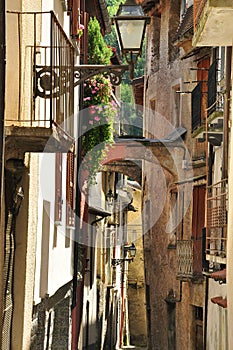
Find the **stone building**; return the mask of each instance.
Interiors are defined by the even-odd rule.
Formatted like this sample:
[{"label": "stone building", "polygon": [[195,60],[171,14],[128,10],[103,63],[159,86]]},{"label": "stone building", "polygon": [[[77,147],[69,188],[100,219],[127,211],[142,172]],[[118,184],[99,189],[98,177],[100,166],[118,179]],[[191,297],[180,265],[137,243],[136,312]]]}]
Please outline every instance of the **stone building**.
[{"label": "stone building", "polygon": [[[144,87],[144,134],[151,141],[155,138],[162,143],[164,148],[169,148],[169,154],[158,158],[159,162],[144,161],[143,176],[143,206],[148,209],[143,212],[146,291],[148,334],[149,349],[210,349],[220,347],[224,349],[231,348],[231,298],[229,294],[231,279],[226,263],[231,261],[231,237],[229,228],[231,223],[231,187],[228,181],[231,170],[230,144],[230,111],[232,44],[232,37],[225,27],[230,26],[229,17],[232,12],[232,4],[212,1],[165,1],[154,1],[151,8],[146,1],[142,3],[147,13],[153,16],[147,32],[147,62]],[[183,159],[175,157],[170,148],[175,149],[180,142],[184,147]],[[175,172],[165,165],[171,156],[177,165]],[[171,134],[175,129],[180,137],[171,145]],[[221,22],[220,32],[215,24]],[[157,156],[159,152],[152,152]],[[154,176],[154,182],[150,179]]]},{"label": "stone building", "polygon": [[[72,83],[73,67],[80,63],[80,51],[83,60],[87,59],[87,29],[90,16],[96,16],[99,20],[102,33],[109,31],[109,19],[105,3],[96,1],[94,8],[91,1],[36,1],[32,3],[17,1],[6,1],[6,78],[6,84],[4,93],[5,103],[4,158],[4,194],[1,209],[1,238],[1,275],[3,279],[1,283],[1,299],[3,322],[1,326],[1,347],[4,349],[77,348],[80,328],[84,318],[79,319],[83,292],[80,281],[81,270],[74,258],[77,252],[77,246],[74,242],[75,222],[74,214],[75,202],[75,171],[78,150],[77,137],[78,127],[77,116],[79,109],[79,88]],[[84,23],[82,40],[78,37],[79,23]]]},{"label": "stone building", "polygon": [[[195,51],[192,46],[193,20],[193,12],[192,1],[164,1],[155,1],[153,8],[148,9],[148,13],[152,15],[150,24],[147,30],[147,62],[144,80],[144,136],[150,140],[158,140],[160,145],[167,150],[167,154],[161,154],[161,150],[156,151],[156,143],[153,152],[155,160],[145,160],[143,167],[143,212],[146,297],[147,307],[148,341],[150,349],[202,349],[204,339],[205,281],[202,275],[202,229],[205,225],[204,205],[206,180],[205,147],[205,142],[198,144],[197,140],[192,138],[192,107],[191,92],[204,76],[200,76],[198,67],[204,67],[206,56],[205,48]],[[169,159],[175,163],[174,169],[168,166]]]}]

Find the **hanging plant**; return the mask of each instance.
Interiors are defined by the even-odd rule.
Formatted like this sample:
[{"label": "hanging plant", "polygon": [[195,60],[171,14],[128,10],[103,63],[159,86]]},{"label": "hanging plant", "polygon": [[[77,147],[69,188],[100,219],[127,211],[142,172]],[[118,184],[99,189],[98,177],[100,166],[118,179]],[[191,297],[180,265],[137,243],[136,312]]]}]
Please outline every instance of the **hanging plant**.
[{"label": "hanging plant", "polygon": [[113,143],[113,134],[114,130],[113,126],[117,113],[117,106],[115,102],[112,98],[112,87],[110,81],[102,75],[99,75],[94,78],[89,80],[84,86],[84,107],[86,108],[83,119],[83,135],[82,139],[83,157],[83,165],[84,169],[88,170],[90,182],[94,184],[97,172],[100,170],[100,163],[106,154],[106,148]]},{"label": "hanging plant", "polygon": [[[98,75],[93,78],[88,80],[84,85],[84,99],[83,103],[85,110],[82,123],[83,127],[82,134],[83,165],[84,169],[88,171],[90,183],[95,183],[96,175],[100,168],[100,163],[106,154],[107,146],[113,144],[113,125],[117,112],[117,106],[112,97],[112,86],[109,80],[103,75]],[[96,18],[91,18],[88,27],[88,64],[110,64],[110,59],[112,55],[112,51],[105,43],[101,33],[100,26]]]}]

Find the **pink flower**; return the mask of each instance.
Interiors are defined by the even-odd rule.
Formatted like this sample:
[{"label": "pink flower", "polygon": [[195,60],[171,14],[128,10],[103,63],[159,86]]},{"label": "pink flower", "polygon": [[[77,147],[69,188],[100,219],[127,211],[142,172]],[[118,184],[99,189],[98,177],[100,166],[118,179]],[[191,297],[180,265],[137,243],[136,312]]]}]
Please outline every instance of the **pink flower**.
[{"label": "pink flower", "polygon": [[85,96],[84,101],[88,101],[91,100],[91,97],[86,97]]},{"label": "pink flower", "polygon": [[89,120],[89,124],[92,125],[93,125],[93,120]]},{"label": "pink flower", "polygon": [[96,90],[92,90],[92,94],[96,94]]},{"label": "pink flower", "polygon": [[99,120],[100,122],[100,117],[96,116],[95,115],[94,120],[98,122]]},{"label": "pink flower", "polygon": [[95,114],[96,110],[95,112],[95,107],[94,106],[90,106],[90,114]]},{"label": "pink flower", "polygon": [[84,30],[85,28],[83,24],[79,24],[79,29]]}]

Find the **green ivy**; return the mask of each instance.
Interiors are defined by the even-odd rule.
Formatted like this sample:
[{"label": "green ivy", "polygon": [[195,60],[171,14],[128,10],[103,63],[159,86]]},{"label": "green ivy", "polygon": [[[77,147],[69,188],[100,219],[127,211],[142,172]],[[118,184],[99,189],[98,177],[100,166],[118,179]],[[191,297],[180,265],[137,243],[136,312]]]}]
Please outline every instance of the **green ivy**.
[{"label": "green ivy", "polygon": [[[109,80],[103,75],[98,75],[93,78],[88,80],[84,85],[84,96],[83,107],[85,108],[84,119],[82,123],[83,127],[82,145],[83,151],[83,165],[89,174],[89,183],[95,183],[96,175],[100,168],[100,163],[106,153],[106,147],[113,143],[113,125],[117,112],[117,108],[116,104],[112,98],[112,86]],[[100,27],[98,22],[95,18],[90,20],[88,28],[88,34],[89,38],[88,43],[88,50],[89,64],[109,64],[112,53],[112,50],[107,47],[101,34]]]},{"label": "green ivy", "polygon": [[110,59],[112,55],[112,50],[107,46],[101,33],[100,27],[99,23],[96,18],[91,18],[88,27],[88,63],[91,64],[98,64],[109,65],[110,63]]}]

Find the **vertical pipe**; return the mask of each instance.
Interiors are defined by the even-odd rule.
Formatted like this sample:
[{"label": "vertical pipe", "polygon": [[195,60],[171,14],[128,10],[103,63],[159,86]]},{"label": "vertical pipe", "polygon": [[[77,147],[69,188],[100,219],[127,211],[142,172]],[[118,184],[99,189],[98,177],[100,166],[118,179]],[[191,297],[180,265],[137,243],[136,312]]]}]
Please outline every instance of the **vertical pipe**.
[{"label": "vertical pipe", "polygon": [[[81,196],[80,179],[79,179],[82,160],[82,137],[81,135],[82,121],[79,113],[78,126],[77,154],[76,175],[76,184],[75,213],[75,232],[73,254],[73,277],[72,312],[72,350],[77,349],[78,345],[79,335],[81,327],[82,313],[83,302],[84,284],[84,277],[82,283],[78,286],[77,282],[78,266],[78,262],[81,258],[79,255],[82,248],[80,244],[78,239],[80,231],[81,205]],[[79,93],[79,110],[83,110],[84,85],[81,83]],[[85,10],[85,2],[82,0],[82,4],[80,4],[81,9]],[[80,63],[83,63],[80,58]],[[76,304],[78,300],[79,304]],[[85,258],[85,253],[83,258]]]},{"label": "vertical pipe", "polygon": [[[6,56],[5,49],[5,0],[0,0],[0,233],[1,231],[0,238],[0,250],[1,248],[0,257],[0,276],[1,274],[0,283],[0,314],[1,320],[3,313],[3,282],[4,252],[4,234],[3,236],[4,228],[4,214],[2,209],[3,207],[3,190],[4,168],[4,124],[5,102],[5,60]],[[2,328],[2,324],[1,322],[0,333],[0,343],[1,345]]]},{"label": "vertical pipe", "polygon": [[[229,349],[233,349],[233,334],[232,330],[233,314],[233,295],[232,293],[233,283],[233,237],[232,232],[233,212],[233,159],[231,156],[229,163],[229,174],[228,178],[229,180],[228,184],[229,192],[229,198],[228,205],[229,209],[228,211],[227,244],[227,296],[228,306],[227,310],[228,314],[228,327],[229,345]],[[233,126],[231,122],[230,131],[229,143],[230,147],[229,152],[232,156],[233,152]],[[231,88],[233,93],[232,77],[231,79]],[[231,109],[231,118],[233,111]]]},{"label": "vertical pipe", "polygon": [[230,100],[231,80],[231,65],[232,51],[232,47],[227,47],[226,50],[226,69],[225,71],[226,83],[225,87],[226,91],[225,97],[224,116],[224,132],[223,153],[223,164],[222,175],[222,179],[224,179],[228,177],[228,159],[229,129],[229,122],[230,104]]},{"label": "vertical pipe", "polygon": [[35,121],[35,100],[36,96],[35,96],[36,78],[36,56],[37,32],[36,22],[37,16],[36,18],[36,13],[34,13],[34,41],[33,46],[34,44],[33,51],[33,87],[33,93],[32,97],[34,97],[30,100],[32,100],[31,111],[31,122],[30,126],[32,126],[32,121]]},{"label": "vertical pipe", "polygon": [[204,350],[207,350],[207,330],[208,314],[208,307],[209,291],[209,279],[210,278],[206,277],[205,282],[205,304],[204,321]]}]

